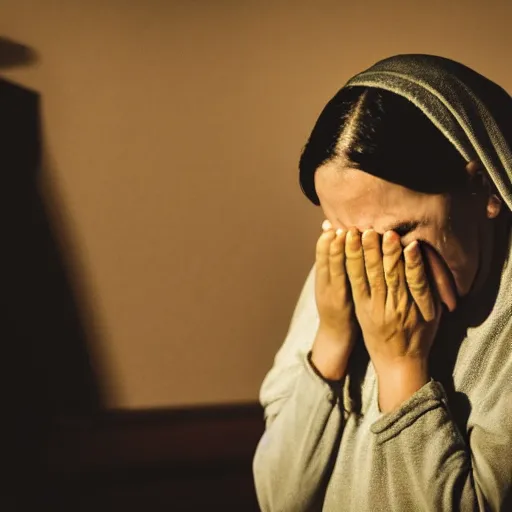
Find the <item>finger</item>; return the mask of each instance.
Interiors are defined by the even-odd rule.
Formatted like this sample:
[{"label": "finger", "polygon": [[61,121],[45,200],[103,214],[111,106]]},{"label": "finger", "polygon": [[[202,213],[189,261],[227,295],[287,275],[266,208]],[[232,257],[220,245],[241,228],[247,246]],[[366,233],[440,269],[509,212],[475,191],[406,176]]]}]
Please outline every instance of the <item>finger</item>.
[{"label": "finger", "polygon": [[425,258],[428,263],[435,286],[440,299],[447,307],[450,312],[454,311],[457,305],[457,295],[455,286],[453,282],[453,278],[447,266],[435,250],[429,244],[423,244]]},{"label": "finger", "polygon": [[372,229],[365,231],[362,236],[362,242],[364,254],[364,262],[371,296],[375,299],[385,301],[386,294],[387,290],[383,266],[383,259],[382,255],[380,237],[378,233]]},{"label": "finger", "polygon": [[346,231],[339,229],[337,229],[335,238],[331,241],[330,248],[330,256],[329,260],[330,264],[330,274],[331,282],[343,285],[345,284],[346,275],[345,264],[345,249]]},{"label": "finger", "polygon": [[350,281],[354,301],[363,300],[369,297],[369,291],[364,261],[364,257],[360,234],[354,227],[347,234],[345,248],[345,261],[347,274]]},{"label": "finger", "polygon": [[332,229],[332,225],[328,219],[325,219],[322,224],[322,229],[324,232],[328,231]]},{"label": "finger", "polygon": [[435,319],[436,311],[434,298],[431,292],[422,257],[418,241],[414,241],[404,249],[405,267],[405,275],[409,290],[419,310],[425,321],[429,322]]},{"label": "finger", "polygon": [[317,242],[316,247],[316,281],[318,285],[325,286],[329,284],[330,280],[329,251],[331,242],[335,235],[333,230],[329,230],[322,233]]},{"label": "finger", "polygon": [[394,231],[389,231],[384,234],[383,241],[383,262],[384,274],[387,287],[387,296],[397,298],[404,292],[407,293],[405,278],[405,272],[402,257],[402,248],[399,237]]}]

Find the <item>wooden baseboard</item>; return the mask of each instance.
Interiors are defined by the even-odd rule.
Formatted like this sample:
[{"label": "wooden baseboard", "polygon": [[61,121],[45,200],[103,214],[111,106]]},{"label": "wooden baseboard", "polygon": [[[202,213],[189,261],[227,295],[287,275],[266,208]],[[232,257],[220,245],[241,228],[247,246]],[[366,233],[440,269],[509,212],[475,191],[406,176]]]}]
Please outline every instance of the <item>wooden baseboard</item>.
[{"label": "wooden baseboard", "polygon": [[197,510],[258,511],[252,476],[252,460],[256,446],[263,432],[263,413],[259,403],[222,406],[198,407],[176,410],[136,411],[109,411],[93,417],[60,418],[51,429],[48,457],[48,486],[52,510],[81,511],[166,511]]}]

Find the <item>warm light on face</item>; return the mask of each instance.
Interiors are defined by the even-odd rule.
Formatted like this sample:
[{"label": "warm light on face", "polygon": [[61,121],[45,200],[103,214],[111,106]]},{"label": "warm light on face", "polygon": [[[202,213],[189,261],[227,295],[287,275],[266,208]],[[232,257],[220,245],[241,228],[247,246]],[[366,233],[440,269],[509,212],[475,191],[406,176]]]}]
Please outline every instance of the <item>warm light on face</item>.
[{"label": "warm light on face", "polygon": [[321,167],[315,174],[315,185],[323,211],[335,228],[348,229],[355,226],[360,232],[372,228],[381,235],[388,230],[393,230],[399,235],[404,246],[415,240],[428,244],[437,252],[452,274],[459,297],[466,295],[470,290],[478,269],[479,258],[478,237],[467,232],[468,212],[462,211],[464,207],[460,202],[455,203],[448,194],[423,194],[386,181],[357,169],[340,169],[338,165],[332,162]]}]

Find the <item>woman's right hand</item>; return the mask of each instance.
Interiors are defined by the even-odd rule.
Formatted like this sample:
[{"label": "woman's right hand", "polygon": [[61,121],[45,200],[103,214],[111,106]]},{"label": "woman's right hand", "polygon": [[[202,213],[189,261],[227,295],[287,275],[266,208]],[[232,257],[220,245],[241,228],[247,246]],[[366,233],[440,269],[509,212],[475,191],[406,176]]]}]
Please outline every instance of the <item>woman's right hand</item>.
[{"label": "woman's right hand", "polygon": [[349,357],[359,332],[359,325],[356,318],[351,293],[350,285],[345,268],[345,244],[346,232],[340,230],[334,231],[329,221],[325,220],[322,226],[323,232],[317,241],[316,252],[316,264],[315,297],[320,320],[317,335],[313,345],[311,359],[313,364],[325,379],[340,380],[345,376]]}]

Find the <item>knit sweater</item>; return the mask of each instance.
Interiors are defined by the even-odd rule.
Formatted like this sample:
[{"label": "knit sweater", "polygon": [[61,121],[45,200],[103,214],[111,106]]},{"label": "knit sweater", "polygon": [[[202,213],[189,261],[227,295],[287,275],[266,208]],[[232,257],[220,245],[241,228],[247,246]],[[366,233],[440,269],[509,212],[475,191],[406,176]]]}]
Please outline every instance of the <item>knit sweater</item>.
[{"label": "knit sweater", "polygon": [[[258,498],[263,512],[338,511],[434,512],[492,510],[512,510],[510,499],[512,480],[512,303],[509,286],[512,281],[512,265],[507,257],[501,276],[496,303],[483,323],[468,329],[458,351],[452,375],[454,381],[443,383],[433,379],[396,410],[385,415],[379,411],[375,372],[370,361],[362,387],[362,415],[350,413],[347,381],[340,392],[330,383],[321,378],[310,364],[307,355],[311,348],[319,322],[314,296],[314,270],[309,274],[294,313],[288,334],[261,388],[261,402],[265,408],[266,430],[258,446],[254,460],[254,472]],[[435,342],[443,353],[442,344],[449,344],[451,340],[438,337]],[[449,397],[445,387],[452,389]],[[452,330],[449,325],[443,332]]]}]

